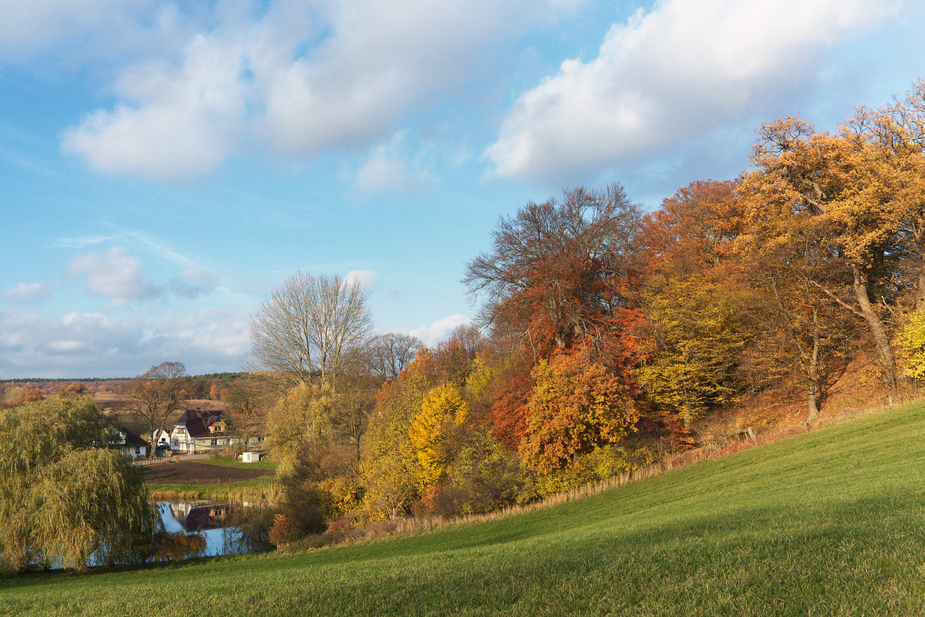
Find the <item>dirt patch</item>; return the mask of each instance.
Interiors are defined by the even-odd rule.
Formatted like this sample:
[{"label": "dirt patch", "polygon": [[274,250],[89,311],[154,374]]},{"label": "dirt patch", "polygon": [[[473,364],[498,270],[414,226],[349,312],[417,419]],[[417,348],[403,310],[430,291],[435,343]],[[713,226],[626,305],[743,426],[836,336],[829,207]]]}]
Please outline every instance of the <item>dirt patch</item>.
[{"label": "dirt patch", "polygon": [[240,481],[274,474],[272,470],[249,469],[213,465],[191,462],[176,462],[150,465],[144,466],[145,482],[153,484],[216,484]]}]

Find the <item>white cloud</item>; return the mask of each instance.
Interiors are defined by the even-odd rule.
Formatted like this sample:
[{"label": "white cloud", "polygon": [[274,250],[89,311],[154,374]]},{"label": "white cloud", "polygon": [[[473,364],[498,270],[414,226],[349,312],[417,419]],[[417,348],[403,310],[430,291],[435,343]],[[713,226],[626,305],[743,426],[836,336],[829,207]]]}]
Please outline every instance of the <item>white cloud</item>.
[{"label": "white cloud", "polygon": [[48,297],[52,291],[51,287],[38,283],[34,283],[28,284],[24,283],[20,283],[13,288],[3,291],[0,295],[4,298],[16,302],[34,302]]},{"label": "white cloud", "polygon": [[117,320],[102,314],[69,314],[61,317],[47,318],[30,311],[10,311],[0,312],[0,366],[4,367],[5,376],[59,377],[63,375],[78,377],[105,376],[124,376],[126,367],[131,365],[130,359],[138,352],[138,342],[142,335],[142,324],[138,319]]},{"label": "white cloud", "polygon": [[[164,38],[166,51],[152,60],[125,68],[113,90],[118,102],[110,109],[99,109],[63,134],[62,152],[83,158],[91,168],[103,173],[136,175],[162,181],[183,181],[214,170],[229,157],[258,143],[274,154],[308,159],[327,149],[370,147],[395,132],[400,124],[439,102],[468,92],[473,77],[490,73],[496,61],[492,50],[538,23],[570,10],[581,0],[511,1],[476,0],[414,1],[400,5],[364,0],[321,0],[311,3],[278,0],[264,7],[233,1],[219,4],[199,18],[198,32],[192,36],[175,23],[179,18],[156,20],[144,34],[149,40]],[[374,189],[395,172],[403,173],[394,156],[376,158],[362,172],[361,184]],[[185,35],[187,41],[177,55],[177,41]],[[192,11],[184,19],[193,20],[199,13]]]},{"label": "white cloud", "polygon": [[227,367],[235,364],[249,349],[250,341],[248,334],[250,323],[249,315],[229,310],[212,307],[166,317],[158,321],[154,326],[154,332],[148,340],[157,344],[167,356],[185,358],[184,363],[194,365],[205,362]]},{"label": "white cloud", "polygon": [[403,131],[396,134],[389,143],[378,145],[364,164],[356,171],[356,186],[361,192],[368,193],[376,192],[385,189],[396,191],[406,191],[414,189],[426,180],[428,174],[415,159],[406,152],[405,134]]},{"label": "white cloud", "polygon": [[875,24],[898,9],[898,0],[753,0],[664,0],[647,13],[641,10],[626,24],[611,27],[595,59],[588,62],[566,60],[558,73],[523,95],[502,125],[499,139],[485,152],[499,175],[534,179],[560,175],[575,170],[598,170],[613,165],[630,163],[736,120],[785,90],[807,82],[822,51]]},{"label": "white cloud", "polygon": [[200,268],[190,267],[185,270],[181,275],[171,280],[169,287],[172,292],[177,295],[184,298],[194,299],[202,295],[210,293],[216,289],[220,280],[217,274]]},{"label": "white cloud", "polygon": [[224,41],[219,35],[207,36],[198,35],[188,47],[181,67],[163,62],[155,62],[130,69],[120,79],[116,87],[117,94],[129,104],[121,103],[112,111],[95,111],[78,126],[65,132],[62,139],[62,153],[84,158],[93,170],[111,174],[133,174],[156,180],[183,181],[213,170],[237,150],[242,139],[246,105],[245,84],[241,77],[243,66],[242,50],[238,41]]},{"label": "white cloud", "polygon": [[69,262],[69,271],[72,276],[85,278],[87,289],[91,292],[108,298],[117,303],[133,300],[142,300],[156,297],[160,292],[145,272],[140,260],[123,247],[114,247],[104,252],[92,252],[76,254]]},{"label": "white cloud", "polygon": [[125,28],[127,23],[155,4],[154,0],[4,0],[2,7],[3,17],[0,21],[0,54],[28,53],[57,44],[64,40],[81,38],[92,32],[103,30],[115,33]]},{"label": "white cloud", "polygon": [[351,283],[354,281],[358,281],[367,289],[371,288],[378,278],[378,274],[374,271],[366,270],[352,270],[344,278],[344,282]]},{"label": "white cloud", "polygon": [[0,377],[129,377],[140,374],[152,366],[167,360],[183,362],[191,374],[236,370],[248,345],[247,330],[249,323],[247,314],[222,309],[208,308],[148,323],[136,317],[121,319],[98,313],[73,313],[60,317],[44,317],[33,311],[12,310],[0,311]]},{"label": "white cloud", "polygon": [[472,319],[460,314],[455,314],[439,320],[429,325],[423,325],[415,329],[412,329],[409,333],[422,341],[426,346],[431,347],[447,339],[452,332],[459,326],[470,324]]}]

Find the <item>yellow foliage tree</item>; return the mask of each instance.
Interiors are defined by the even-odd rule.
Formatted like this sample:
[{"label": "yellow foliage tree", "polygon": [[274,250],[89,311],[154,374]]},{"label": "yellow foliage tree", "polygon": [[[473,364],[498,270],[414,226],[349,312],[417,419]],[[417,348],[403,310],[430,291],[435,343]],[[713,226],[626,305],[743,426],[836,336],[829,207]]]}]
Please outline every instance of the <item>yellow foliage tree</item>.
[{"label": "yellow foliage tree", "polygon": [[680,418],[686,423],[703,413],[709,406],[727,401],[735,392],[732,374],[740,352],[748,337],[738,310],[730,301],[731,286],[727,287],[726,294],[721,293],[717,285],[699,276],[691,276],[683,279],[655,277],[644,292],[645,314],[654,324],[658,349],[636,373],[637,380],[652,401],[665,408],[676,410]]},{"label": "yellow foliage tree", "polygon": [[438,483],[446,473],[447,466],[451,458],[454,438],[465,424],[468,414],[468,407],[457,388],[448,384],[443,384],[431,390],[423,400],[420,411],[415,417],[409,428],[409,436],[416,451],[418,460],[422,470],[422,481],[425,486],[432,486]]},{"label": "yellow foliage tree", "polygon": [[292,471],[297,462],[299,453],[307,445],[326,446],[331,437],[332,393],[328,387],[311,386],[303,382],[297,385],[279,399],[267,417],[268,445],[274,457],[280,464],[280,473],[285,475]]},{"label": "yellow foliage tree", "polygon": [[366,490],[364,500],[368,510],[367,515],[370,519],[386,518],[395,519],[407,512],[411,504],[419,495],[421,488],[420,466],[409,435],[409,428],[420,409],[426,395],[434,386],[434,369],[432,356],[427,349],[423,349],[405,371],[397,379],[386,382],[377,395],[375,407],[370,416],[367,428],[361,443],[361,477]]}]

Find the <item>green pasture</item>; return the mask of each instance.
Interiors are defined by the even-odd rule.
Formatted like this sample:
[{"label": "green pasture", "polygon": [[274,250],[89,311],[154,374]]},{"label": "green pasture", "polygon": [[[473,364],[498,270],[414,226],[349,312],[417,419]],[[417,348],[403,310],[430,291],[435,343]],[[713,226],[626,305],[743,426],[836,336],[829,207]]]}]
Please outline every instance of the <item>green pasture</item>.
[{"label": "green pasture", "polygon": [[249,463],[242,462],[233,457],[225,456],[216,456],[208,458],[195,460],[196,463],[206,464],[224,467],[230,467],[246,469],[269,470],[276,470],[278,467],[278,463],[269,458],[265,458],[259,462]]},{"label": "green pasture", "polygon": [[908,616],[925,614],[925,406],[918,404],[847,422],[682,469],[573,502],[482,523],[451,526],[307,553],[240,556],[88,574],[47,573],[0,579],[0,613],[12,615],[387,615],[661,615],[670,616],[769,615]]}]

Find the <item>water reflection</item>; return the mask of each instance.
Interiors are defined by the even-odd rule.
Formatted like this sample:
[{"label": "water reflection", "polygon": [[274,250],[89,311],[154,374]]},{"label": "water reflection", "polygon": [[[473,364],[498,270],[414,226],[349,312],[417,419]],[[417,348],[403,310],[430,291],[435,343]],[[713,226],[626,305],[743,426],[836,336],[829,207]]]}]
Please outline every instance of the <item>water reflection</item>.
[{"label": "water reflection", "polygon": [[207,502],[160,502],[156,504],[166,532],[203,536],[205,540],[205,547],[202,556],[212,556],[244,553],[248,552],[248,546],[239,528],[231,524],[230,510],[227,505]]}]

